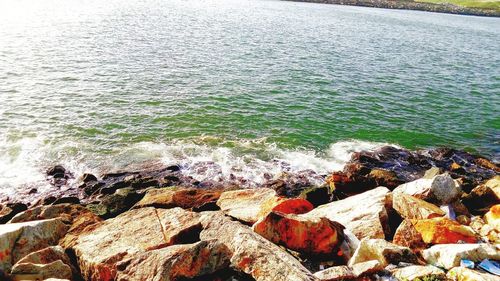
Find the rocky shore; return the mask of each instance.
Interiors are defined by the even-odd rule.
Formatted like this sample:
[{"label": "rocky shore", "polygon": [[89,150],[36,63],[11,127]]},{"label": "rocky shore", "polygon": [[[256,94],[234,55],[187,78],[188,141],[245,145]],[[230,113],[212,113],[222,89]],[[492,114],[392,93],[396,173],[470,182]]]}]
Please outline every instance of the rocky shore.
[{"label": "rocky shore", "polygon": [[500,11],[489,9],[470,8],[449,4],[439,4],[427,3],[403,0],[288,0],[286,1],[302,2],[317,3],[330,4],[345,5],[369,7],[379,8],[394,9],[415,10],[432,12],[479,16],[500,17]]},{"label": "rocky shore", "polygon": [[377,150],[355,153],[342,171],[323,176],[307,171],[275,177],[255,188],[241,189],[241,179],[235,178],[228,182],[209,181],[199,182],[189,176],[178,165],[166,166],[156,163],[141,169],[96,175],[75,175],[60,165],[47,169],[47,180],[52,186],[51,192],[43,194],[27,186],[14,197],[0,198],[0,280],[172,280],[237,281],[324,280],[499,280],[500,236],[500,167],[488,159],[453,149],[436,149],[416,152],[388,146]]}]

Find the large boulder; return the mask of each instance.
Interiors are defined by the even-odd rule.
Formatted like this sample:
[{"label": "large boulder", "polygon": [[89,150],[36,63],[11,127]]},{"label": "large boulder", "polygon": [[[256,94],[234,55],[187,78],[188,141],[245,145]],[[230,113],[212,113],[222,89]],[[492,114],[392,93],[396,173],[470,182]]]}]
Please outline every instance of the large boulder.
[{"label": "large boulder", "polygon": [[500,277],[486,273],[471,269],[463,267],[455,267],[448,271],[447,276],[449,280],[458,281],[498,281]]},{"label": "large boulder", "polygon": [[360,239],[365,238],[385,238],[387,233],[389,233],[388,219],[388,215],[386,207],[391,205],[389,197],[390,191],[384,187],[379,187],[372,190],[341,200],[322,205],[304,215],[304,216],[314,218],[325,217],[332,221],[338,222],[344,226]]},{"label": "large boulder", "polygon": [[233,254],[231,258],[231,266],[241,271],[251,275],[256,281],[282,281],[295,280],[299,281],[314,280],[318,280],[302,264],[291,255],[276,245],[252,231],[252,229],[237,222],[233,221],[217,212],[204,214],[201,219],[204,229],[199,236],[203,240],[210,240],[215,239],[227,246]]},{"label": "large boulder", "polygon": [[123,261],[117,266],[118,270],[116,280],[121,281],[137,281],[164,280],[166,281],[193,278],[213,273],[228,267],[230,262],[231,253],[225,245],[220,243],[215,240],[203,241],[191,244],[176,245],[164,248],[141,253]]},{"label": "large boulder", "polygon": [[411,281],[428,280],[446,280],[446,273],[442,270],[434,266],[430,265],[424,266],[414,265],[398,268],[397,268],[392,271],[392,275],[399,280]]},{"label": "large boulder", "polygon": [[411,195],[420,199],[440,205],[447,204],[457,200],[461,197],[462,193],[460,186],[449,174],[445,173],[445,174],[438,175],[430,179],[423,178],[398,186],[394,191],[395,194],[401,192],[405,194]]},{"label": "large boulder", "polygon": [[275,210],[284,213],[288,213],[299,214],[308,212],[314,208],[310,202],[304,199],[289,199],[277,196],[274,190],[266,188],[261,188],[257,189],[246,189],[222,192],[217,204],[224,213],[241,221],[252,224],[261,218],[266,216],[270,211]]},{"label": "large boulder", "polygon": [[440,209],[439,207],[410,195],[405,194],[401,192],[393,192],[393,202],[392,207],[398,212],[401,217],[408,219],[427,219],[437,217],[441,217],[445,215],[445,212]]},{"label": "large boulder", "polygon": [[431,244],[447,244],[463,242],[468,243],[474,243],[478,241],[475,233],[470,227],[464,226],[455,221],[442,217],[440,218],[418,220],[412,220],[412,223],[415,228],[421,235],[424,242]]},{"label": "large boulder", "polygon": [[24,276],[29,275],[36,275],[41,276],[42,279],[55,278],[60,278],[71,279],[76,272],[72,267],[69,257],[65,253],[62,247],[58,246],[51,246],[33,253],[29,254],[20,260],[13,266],[11,274],[12,274],[14,278],[20,279]]},{"label": "large boulder", "polygon": [[369,261],[376,260],[383,266],[386,266],[390,264],[397,264],[401,262],[413,263],[417,263],[417,258],[413,252],[409,248],[396,245],[387,241],[383,239],[370,239],[364,238],[360,243],[352,258],[349,261],[348,265],[352,267],[356,264]]},{"label": "large boulder", "polygon": [[143,198],[139,202],[135,204],[134,208],[147,207],[167,208],[180,207],[184,209],[191,209],[196,211],[213,210],[217,208],[216,203],[222,192],[221,190],[203,189],[193,188],[181,189],[168,187],[170,188],[156,188],[148,190]]},{"label": "large boulder", "polygon": [[469,194],[465,195],[462,199],[463,203],[469,208],[469,210],[475,214],[482,214],[488,210],[492,206],[500,202],[500,176],[496,176],[484,183],[474,188]]},{"label": "large boulder", "polygon": [[299,215],[291,214],[285,214],[277,211],[273,211],[253,225],[253,230],[265,238],[276,244],[285,246],[287,248],[308,255],[315,255],[336,256],[340,245],[344,240],[343,233],[343,226],[326,218],[319,218],[303,217]]},{"label": "large boulder", "polygon": [[106,281],[115,279],[117,269],[116,264],[125,259],[144,252],[162,248],[178,243],[189,243],[195,241],[201,226],[198,214],[178,208],[168,209],[155,209],[150,207],[128,211],[114,218],[101,222],[91,231],[81,234],[72,244],[71,249],[75,252],[83,277],[87,280],[95,280]]},{"label": "large boulder", "polygon": [[463,259],[467,259],[476,262],[481,261],[484,259],[491,259],[496,260],[500,259],[500,249],[498,245],[493,245],[483,243],[479,244],[447,244],[435,245],[426,250],[422,251],[422,256],[428,263],[442,268],[449,269],[460,265],[460,261]]},{"label": "large boulder", "polygon": [[30,253],[57,244],[60,238],[64,236],[68,228],[59,218],[45,220],[1,225],[0,226],[0,271],[10,271],[13,264]]}]

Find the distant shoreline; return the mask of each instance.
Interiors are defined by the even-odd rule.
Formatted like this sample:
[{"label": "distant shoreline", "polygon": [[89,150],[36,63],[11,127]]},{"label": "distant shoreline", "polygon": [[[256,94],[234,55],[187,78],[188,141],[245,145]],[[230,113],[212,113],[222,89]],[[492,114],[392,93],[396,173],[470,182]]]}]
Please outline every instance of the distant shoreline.
[{"label": "distant shoreline", "polygon": [[454,14],[477,16],[496,17],[500,17],[500,11],[464,7],[448,4],[449,5],[407,1],[377,0],[284,0],[286,1],[301,2],[342,5],[357,6],[392,9],[411,10],[425,11],[430,12]]}]

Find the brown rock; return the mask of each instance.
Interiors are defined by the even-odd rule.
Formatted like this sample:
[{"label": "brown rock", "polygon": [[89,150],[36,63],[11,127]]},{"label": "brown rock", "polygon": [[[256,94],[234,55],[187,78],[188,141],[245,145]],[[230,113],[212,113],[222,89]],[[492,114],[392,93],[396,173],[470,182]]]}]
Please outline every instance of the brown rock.
[{"label": "brown rock", "polygon": [[0,224],[3,224],[8,222],[13,217],[17,214],[27,209],[27,205],[20,203],[10,203],[12,204],[1,205],[0,203]]},{"label": "brown rock", "polygon": [[440,209],[439,207],[410,195],[405,194],[401,192],[394,192],[393,195],[393,207],[403,218],[412,219],[427,219],[435,217],[441,217],[445,215],[445,212]]},{"label": "brown rock", "polygon": [[162,248],[180,242],[189,242],[197,237],[191,233],[197,231],[200,226],[198,214],[178,208],[168,209],[156,209],[149,207],[128,211],[114,218],[99,223],[92,231],[80,235],[72,247],[76,254],[83,277],[87,280],[95,280],[104,281],[113,280],[116,275],[116,264],[126,258],[130,258],[137,254],[152,250]]},{"label": "brown rock", "polygon": [[393,241],[394,244],[410,248],[417,251],[423,249],[427,248],[427,244],[423,240],[421,235],[415,228],[410,220],[404,220],[397,229],[394,236]]},{"label": "brown rock", "polygon": [[68,227],[58,218],[55,219],[0,225],[0,271],[8,271],[11,269],[12,265],[30,253],[47,247],[52,245],[56,245],[59,239],[65,235]]},{"label": "brown rock", "polygon": [[89,211],[90,212],[83,212],[73,218],[73,220],[67,233],[58,243],[64,248],[69,248],[75,245],[76,241],[81,234],[90,232],[97,227],[102,220],[101,218]]},{"label": "brown rock", "polygon": [[223,191],[210,189],[198,189],[194,188],[182,189],[174,188],[168,187],[170,188],[151,189],[147,191],[145,195],[133,208],[148,207],[167,208],[180,207],[184,209],[191,209],[197,211],[212,210],[217,208],[216,203]]},{"label": "brown rock", "polygon": [[356,278],[356,276],[348,266],[334,266],[315,273],[314,276],[318,278],[319,280],[324,281],[335,281],[352,280]]},{"label": "brown rock", "polygon": [[[390,191],[384,187],[379,187],[372,190],[338,201],[336,201],[320,206],[306,214],[304,216],[315,218],[324,217],[332,221],[336,221],[343,225],[360,239],[365,238],[385,238],[385,233],[389,233],[389,227],[387,223],[388,217],[386,206],[391,204],[388,198]],[[362,203],[362,208],[359,207]]]},{"label": "brown rock", "polygon": [[207,240],[216,239],[227,246],[233,254],[231,261],[231,266],[250,275],[257,281],[277,281],[300,280],[317,280],[299,261],[276,245],[257,234],[248,227],[231,220],[217,212],[204,214],[201,219],[204,229],[200,234],[201,240]]},{"label": "brown rock", "polygon": [[27,263],[19,263],[15,265],[12,269],[12,274],[15,278],[19,278],[26,275],[37,275],[42,278],[38,280],[44,280],[50,278],[61,278],[68,279],[72,278],[72,272],[71,267],[66,264],[60,260],[57,260],[50,263],[45,264]]},{"label": "brown rock", "polygon": [[376,260],[384,267],[390,264],[397,264],[401,262],[413,263],[417,263],[417,258],[413,252],[409,248],[396,245],[386,241],[382,239],[370,239],[364,238],[360,243],[356,251],[353,256],[349,261],[348,265],[351,267],[358,263]]},{"label": "brown rock", "polygon": [[121,281],[138,281],[161,280],[176,280],[184,278],[193,278],[213,273],[219,270],[227,268],[230,262],[231,253],[226,246],[214,240],[210,241],[203,241],[192,244],[176,245],[165,248],[150,251],[138,254],[131,258],[122,262],[118,266],[119,270],[117,274],[116,280]]},{"label": "brown rock", "polygon": [[469,194],[465,195],[462,199],[463,203],[475,214],[481,214],[487,211],[492,206],[500,202],[500,176],[496,176],[484,183],[474,188]]},{"label": "brown rock", "polygon": [[484,218],[485,222],[498,232],[500,232],[500,204],[499,204],[492,206],[488,212],[488,213],[485,214]]},{"label": "brown rock", "polygon": [[282,212],[273,211],[253,225],[253,230],[265,238],[276,244],[285,246],[286,248],[308,255],[321,255],[334,256],[338,255],[340,245],[343,241],[343,226],[326,218],[316,218],[304,217],[297,215],[280,213]]},{"label": "brown rock", "polygon": [[72,204],[58,204],[56,205],[50,205],[40,206],[30,209],[18,214],[10,220],[10,223],[26,222],[28,221],[48,219],[55,218],[61,218],[63,222],[68,223],[72,223],[73,219],[79,215],[83,213],[89,213],[90,211],[84,207],[80,205]]},{"label": "brown rock", "polygon": [[472,243],[477,242],[477,238],[474,232],[469,227],[461,225],[455,221],[442,217],[444,218],[439,218],[419,220],[411,220],[416,230],[421,234],[422,238],[425,243],[438,244],[448,244],[461,242]]}]

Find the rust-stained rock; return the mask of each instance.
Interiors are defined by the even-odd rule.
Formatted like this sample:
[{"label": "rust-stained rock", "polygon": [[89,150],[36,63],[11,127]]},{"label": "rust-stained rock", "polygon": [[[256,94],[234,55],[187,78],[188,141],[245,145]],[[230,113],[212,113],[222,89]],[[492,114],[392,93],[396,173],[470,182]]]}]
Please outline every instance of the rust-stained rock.
[{"label": "rust-stained rock", "polygon": [[304,215],[305,216],[314,218],[325,217],[333,221],[337,221],[343,225],[360,239],[365,238],[385,238],[385,234],[389,232],[389,227],[387,223],[388,217],[386,206],[391,203],[387,196],[391,193],[386,187],[379,187],[372,190],[338,201],[336,201],[320,206]]},{"label": "rust-stained rock", "polygon": [[192,231],[198,231],[200,226],[198,214],[178,208],[168,209],[156,209],[148,207],[128,211],[114,218],[99,223],[94,229],[79,236],[72,247],[75,252],[82,274],[86,280],[95,280],[104,281],[113,280],[116,275],[116,264],[122,260],[144,252],[165,247],[177,243],[192,240]]},{"label": "rust-stained rock", "polygon": [[31,253],[19,260],[14,266],[13,270],[20,264],[30,263],[33,264],[48,264],[60,260],[64,263],[70,265],[71,263],[68,257],[61,246],[51,246],[41,250]]},{"label": "rust-stained rock", "polygon": [[434,280],[436,281],[441,280],[446,281],[446,273],[442,270],[434,266],[430,265],[425,266],[415,265],[410,266],[403,267],[401,268],[397,268],[392,271],[393,277],[395,277],[399,280],[411,281],[430,280]]},{"label": "rust-stained rock", "polygon": [[492,206],[488,212],[488,213],[485,214],[484,219],[486,223],[498,232],[500,232],[500,204],[499,204]]},{"label": "rust-stained rock", "polygon": [[349,261],[348,265],[351,267],[358,263],[365,262],[373,260],[377,260],[381,265],[385,267],[389,264],[397,264],[400,262],[415,263],[417,262],[417,258],[413,252],[409,248],[396,245],[385,240],[381,239],[370,239],[364,238],[360,243],[352,258]]},{"label": "rust-stained rock", "polygon": [[438,218],[419,220],[412,220],[412,223],[417,231],[422,235],[422,239],[425,243],[436,244],[446,244],[463,242],[470,243],[474,243],[478,241],[478,240],[474,232],[471,228],[462,225],[455,221],[442,217],[443,218]]},{"label": "rust-stained rock", "polygon": [[395,234],[393,238],[393,243],[401,246],[408,247],[414,250],[418,250],[425,249],[427,245],[423,240],[421,235],[415,228],[410,220],[404,220],[396,230]]},{"label": "rust-stained rock", "polygon": [[212,210],[217,208],[216,203],[222,192],[221,190],[205,189],[189,188],[185,189],[175,188],[168,188],[152,189],[148,190],[143,198],[139,202],[135,204],[134,208],[147,207],[167,208],[180,207],[184,209],[191,209],[197,211]]},{"label": "rust-stained rock", "polygon": [[218,212],[213,212],[204,214],[201,219],[204,229],[199,236],[203,240],[210,240],[214,239],[226,245],[233,254],[231,261],[231,266],[250,275],[257,281],[262,281],[317,280],[299,261],[278,246],[267,240],[251,230],[252,229],[239,223],[231,220]]},{"label": "rust-stained rock", "polygon": [[469,194],[465,195],[462,199],[463,203],[475,214],[483,214],[488,211],[488,209],[499,202],[500,202],[500,176],[497,175],[491,179],[484,183],[474,188]]},{"label": "rust-stained rock", "polygon": [[454,267],[459,266],[462,259],[467,259],[476,262],[482,261],[484,259],[500,260],[500,246],[483,243],[479,244],[447,244],[435,245],[421,252],[427,263],[446,269],[450,269]]},{"label": "rust-stained rock", "polygon": [[400,192],[394,192],[392,198],[393,196],[393,207],[403,218],[412,219],[427,219],[435,217],[441,217],[445,215],[445,212],[440,209],[439,207],[410,195]]},{"label": "rust-stained rock", "polygon": [[334,266],[324,270],[314,273],[314,276],[318,278],[319,280],[324,281],[335,281],[352,280],[356,278],[356,276],[351,269],[347,266]]},{"label": "rust-stained rock", "polygon": [[56,218],[61,218],[63,222],[67,223],[71,223],[75,217],[83,213],[91,212],[84,207],[80,205],[74,204],[58,204],[56,205],[48,205],[40,206],[30,209],[18,214],[11,219],[9,223],[25,222],[29,221]]},{"label": "rust-stained rock", "polygon": [[12,274],[15,278],[19,278],[26,275],[37,275],[42,278],[38,280],[44,280],[50,278],[55,278],[72,279],[72,272],[71,267],[60,260],[57,260],[46,264],[26,263],[19,263],[15,265],[12,269]]},{"label": "rust-stained rock", "polygon": [[69,229],[67,233],[58,243],[64,248],[68,248],[73,246],[80,235],[84,233],[88,233],[98,226],[102,219],[93,213],[89,211],[90,212],[83,212],[74,217]]},{"label": "rust-stained rock", "polygon": [[265,238],[276,244],[285,246],[286,248],[308,255],[321,255],[334,256],[338,255],[339,247],[344,240],[343,233],[343,226],[326,218],[317,218],[305,217],[293,214],[285,214],[277,211],[273,211],[253,225],[253,230]]},{"label": "rust-stained rock", "polygon": [[447,276],[449,280],[458,281],[498,281],[500,277],[483,272],[463,267],[455,267],[448,271]]},{"label": "rust-stained rock", "polygon": [[457,200],[462,195],[462,191],[459,185],[453,180],[449,174],[445,173],[445,174],[438,175],[430,179],[423,178],[401,185],[394,189],[394,193],[402,192],[403,193],[414,196],[420,199],[440,205],[447,204]]},{"label": "rust-stained rock", "polygon": [[44,220],[21,223],[17,223],[0,225],[0,270],[5,271],[9,271],[14,263],[15,263],[30,253],[56,244],[61,237],[65,235],[68,228],[58,217],[54,219]]},{"label": "rust-stained rock", "polygon": [[314,208],[312,204],[307,200],[298,198],[294,199],[289,199],[277,196],[274,190],[266,188],[260,188],[256,189],[249,189],[229,191],[223,192],[217,202],[217,204],[224,213],[241,221],[253,224],[259,219],[266,216],[270,211],[275,210],[283,213],[292,214],[299,214],[308,212]]},{"label": "rust-stained rock", "polygon": [[129,259],[123,261],[117,265],[118,269],[116,280],[121,281],[138,281],[161,280],[177,280],[183,278],[192,278],[213,273],[219,270],[227,268],[230,264],[231,252],[225,245],[220,243],[215,240],[203,241],[192,244],[176,245],[160,249],[150,251],[138,254]]}]

